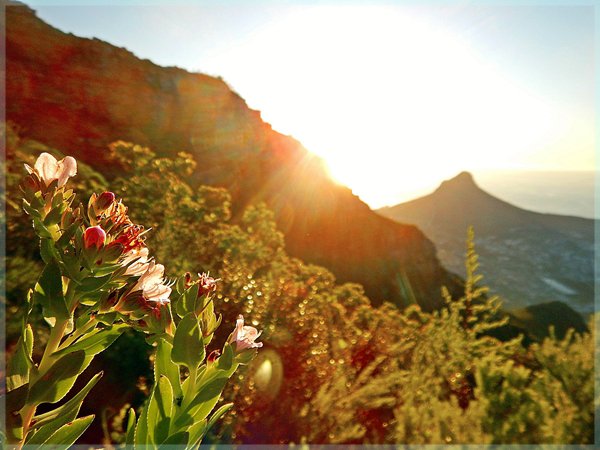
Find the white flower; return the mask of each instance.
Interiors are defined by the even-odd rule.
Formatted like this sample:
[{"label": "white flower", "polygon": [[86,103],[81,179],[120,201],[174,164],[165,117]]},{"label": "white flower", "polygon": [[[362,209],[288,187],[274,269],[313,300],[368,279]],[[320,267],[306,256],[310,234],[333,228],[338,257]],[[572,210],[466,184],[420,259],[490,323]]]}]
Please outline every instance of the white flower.
[{"label": "white flower", "polygon": [[169,285],[165,283],[164,276],[164,266],[161,264],[157,264],[152,260],[147,266],[146,270],[140,277],[132,289],[133,292],[141,290],[144,297],[147,301],[164,302],[169,302],[169,298],[171,291],[171,289]]},{"label": "white flower", "polygon": [[65,185],[69,177],[75,176],[77,172],[77,162],[73,157],[68,156],[58,162],[50,153],[43,152],[37,159],[33,169],[29,165],[25,164],[25,168],[30,174],[35,172],[44,183],[47,186],[55,180],[58,180],[58,187],[61,187]]},{"label": "white flower", "polygon": [[249,326],[244,326],[244,319],[242,315],[239,315],[236,322],[236,327],[231,335],[229,339],[229,343],[235,343],[237,352],[250,348],[259,348],[263,346],[263,342],[254,342],[260,336],[262,332],[258,332],[256,328]]},{"label": "white flower", "polygon": [[126,254],[125,255],[121,263],[122,266],[128,266],[125,275],[134,276],[140,276],[144,274],[147,270],[149,265],[149,252],[148,248],[144,247],[140,249],[133,249]]}]

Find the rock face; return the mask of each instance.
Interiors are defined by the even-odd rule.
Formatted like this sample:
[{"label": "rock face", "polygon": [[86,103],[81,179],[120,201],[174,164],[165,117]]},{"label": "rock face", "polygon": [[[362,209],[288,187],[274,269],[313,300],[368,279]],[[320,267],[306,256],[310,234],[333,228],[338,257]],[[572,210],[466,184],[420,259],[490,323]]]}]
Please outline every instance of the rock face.
[{"label": "rock face", "polygon": [[525,307],[533,304],[558,300],[564,302],[581,313],[592,312],[594,304],[594,221],[590,219],[532,212],[516,207],[493,196],[479,188],[469,173],[463,172],[454,178],[443,182],[436,191],[431,194],[412,201],[379,210],[383,216],[403,222],[416,224],[432,239],[438,249],[440,258],[444,265],[460,274],[464,271],[465,236],[468,226],[473,225],[475,232],[477,249],[486,283],[505,300],[506,307]]},{"label": "rock face", "polygon": [[275,212],[279,226],[285,233],[288,251],[293,255],[328,268],[342,281],[355,281],[363,284],[375,304],[387,300],[403,306],[416,300],[427,310],[441,305],[440,289],[443,284],[454,290],[460,286],[458,279],[443,268],[437,259],[434,246],[416,226],[395,223],[374,213],[348,189],[337,185],[328,178],[320,160],[308,152],[295,140],[276,132],[220,79],[171,67],[160,67],[147,60],[140,60],[128,51],[98,40],[85,39],[61,32],[40,20],[28,6],[7,6],[6,19],[7,120],[16,124],[23,134],[75,156],[99,169],[110,177],[111,168],[106,151],[108,143],[117,140],[126,140],[151,147],[160,154],[189,151],[199,163],[193,182],[227,187],[232,194],[238,211],[250,202],[265,201]]}]

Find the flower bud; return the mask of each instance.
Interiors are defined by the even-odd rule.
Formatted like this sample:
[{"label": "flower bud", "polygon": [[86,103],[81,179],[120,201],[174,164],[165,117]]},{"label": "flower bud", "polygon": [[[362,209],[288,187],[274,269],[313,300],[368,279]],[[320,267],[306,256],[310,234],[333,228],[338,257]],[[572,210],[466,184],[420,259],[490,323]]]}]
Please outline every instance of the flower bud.
[{"label": "flower bud", "polygon": [[107,191],[103,193],[95,199],[94,206],[93,204],[94,210],[96,215],[100,215],[102,213],[107,209],[114,203],[115,199],[115,194]]},{"label": "flower bud", "polygon": [[172,336],[173,332],[172,325],[173,321],[171,311],[168,303],[157,302],[143,319],[146,323],[147,329],[143,330],[152,333],[161,334],[165,333]]},{"label": "flower bud", "polygon": [[199,274],[198,284],[199,286],[198,296],[209,295],[213,293],[216,289],[217,280],[211,277],[207,273]]},{"label": "flower bud", "polygon": [[41,183],[39,177],[35,173],[31,173],[31,174],[27,176],[21,181],[20,186],[21,189],[24,194],[26,199],[30,199],[35,193],[41,190]]},{"label": "flower bud", "polygon": [[123,295],[119,298],[118,303],[114,306],[114,310],[124,315],[128,316],[131,320],[136,320],[146,316],[151,311],[153,306],[148,303],[141,291],[137,291],[133,292],[130,292]]},{"label": "flower bud", "polygon": [[86,249],[90,248],[94,246],[98,249],[104,245],[106,238],[106,234],[104,230],[99,226],[94,226],[86,229],[83,237],[84,241],[84,245]]},{"label": "flower bud", "polygon": [[194,283],[192,280],[192,276],[190,272],[186,272],[184,276],[185,281],[184,282],[185,289],[189,289]]},{"label": "flower bud", "polygon": [[221,354],[222,353],[218,350],[214,350],[208,355],[207,360],[207,362],[210,363],[214,363]]}]

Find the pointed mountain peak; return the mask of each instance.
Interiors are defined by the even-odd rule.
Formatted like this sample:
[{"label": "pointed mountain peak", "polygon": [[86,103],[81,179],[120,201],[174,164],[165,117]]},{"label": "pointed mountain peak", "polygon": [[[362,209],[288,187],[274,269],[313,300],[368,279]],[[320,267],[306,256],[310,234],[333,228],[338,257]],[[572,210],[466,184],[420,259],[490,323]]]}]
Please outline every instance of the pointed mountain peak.
[{"label": "pointed mountain peak", "polygon": [[463,192],[468,191],[476,191],[480,190],[479,186],[475,182],[473,175],[470,172],[464,171],[454,177],[448,180],[443,181],[436,191],[436,192],[449,190],[456,191],[458,190]]}]

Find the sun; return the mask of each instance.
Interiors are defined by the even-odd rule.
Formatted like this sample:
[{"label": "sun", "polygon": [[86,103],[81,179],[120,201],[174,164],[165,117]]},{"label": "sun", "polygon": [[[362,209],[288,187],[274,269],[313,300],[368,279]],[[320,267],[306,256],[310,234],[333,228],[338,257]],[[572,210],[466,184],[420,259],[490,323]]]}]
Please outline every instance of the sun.
[{"label": "sun", "polygon": [[244,79],[235,87],[242,92],[247,92],[249,104],[259,104],[264,118],[278,130],[292,135],[325,160],[333,177],[350,188],[373,207],[391,204],[429,190],[442,180],[464,170],[510,167],[525,152],[537,151],[562,134],[569,124],[558,108],[504,75],[502,70],[483,59],[469,44],[437,23],[429,22],[415,10],[389,6],[320,6],[299,8],[277,22],[258,31],[236,54],[240,59],[236,64],[245,66]]}]

